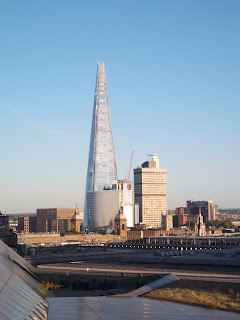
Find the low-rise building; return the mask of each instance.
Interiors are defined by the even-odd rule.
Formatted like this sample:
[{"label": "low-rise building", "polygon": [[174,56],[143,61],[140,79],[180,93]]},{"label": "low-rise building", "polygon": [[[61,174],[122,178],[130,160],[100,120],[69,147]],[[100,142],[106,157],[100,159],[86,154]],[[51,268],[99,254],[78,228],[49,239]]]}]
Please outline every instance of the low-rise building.
[{"label": "low-rise building", "polygon": [[72,217],[75,213],[75,208],[48,208],[44,209],[37,209],[37,232],[58,232],[63,233],[71,230],[71,219]]},{"label": "low-rise building", "polygon": [[22,216],[18,217],[18,232],[27,233],[36,233],[36,216]]}]

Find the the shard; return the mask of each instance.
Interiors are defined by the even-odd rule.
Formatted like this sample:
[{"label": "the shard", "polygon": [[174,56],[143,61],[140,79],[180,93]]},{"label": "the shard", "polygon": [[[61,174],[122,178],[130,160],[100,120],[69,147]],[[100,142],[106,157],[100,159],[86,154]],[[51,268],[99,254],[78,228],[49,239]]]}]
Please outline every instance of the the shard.
[{"label": "the shard", "polygon": [[87,175],[86,188],[84,212],[84,225],[88,226],[87,200],[87,193],[90,191],[101,191],[105,188],[111,187],[113,182],[117,180],[117,171],[111,124],[110,112],[105,71],[105,67],[103,62],[98,62],[97,67],[97,75],[94,100],[93,110],[92,125],[90,143]]}]

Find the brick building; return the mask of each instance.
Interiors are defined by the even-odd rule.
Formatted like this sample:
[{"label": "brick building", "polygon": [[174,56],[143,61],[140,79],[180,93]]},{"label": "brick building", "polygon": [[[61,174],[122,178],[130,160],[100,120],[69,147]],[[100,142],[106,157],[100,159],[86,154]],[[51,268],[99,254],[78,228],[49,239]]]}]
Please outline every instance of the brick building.
[{"label": "brick building", "polygon": [[18,232],[29,233],[35,233],[36,231],[36,216],[21,216],[19,217],[18,218]]},{"label": "brick building", "polygon": [[45,209],[37,209],[37,232],[58,232],[63,233],[67,231],[71,230],[71,219],[72,217],[75,213],[76,208],[47,208]]}]

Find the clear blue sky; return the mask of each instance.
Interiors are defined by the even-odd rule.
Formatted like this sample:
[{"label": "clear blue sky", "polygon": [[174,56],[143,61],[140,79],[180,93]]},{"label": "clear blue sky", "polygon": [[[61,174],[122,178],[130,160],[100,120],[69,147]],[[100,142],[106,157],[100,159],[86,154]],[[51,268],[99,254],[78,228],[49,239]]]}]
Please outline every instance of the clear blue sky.
[{"label": "clear blue sky", "polygon": [[173,209],[191,199],[200,200],[211,199],[221,207],[240,207],[239,185],[240,177],[240,131],[239,127],[240,111],[239,105],[240,99],[240,2],[236,0],[143,1],[139,0],[105,1],[56,0],[40,1],[0,0],[0,38],[1,42],[0,59],[0,209],[4,212],[33,212],[40,207],[74,207],[76,202],[83,208],[97,61],[105,61],[113,131],[119,178],[127,177],[132,150],[135,149],[133,167],[137,167],[146,160],[149,153],[159,153],[161,166],[167,168],[168,208]]}]

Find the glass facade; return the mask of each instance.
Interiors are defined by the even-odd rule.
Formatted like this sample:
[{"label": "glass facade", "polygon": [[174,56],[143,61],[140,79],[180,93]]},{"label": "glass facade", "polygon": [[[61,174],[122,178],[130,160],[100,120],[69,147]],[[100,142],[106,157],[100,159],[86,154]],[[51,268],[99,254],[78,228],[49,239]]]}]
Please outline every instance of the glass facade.
[{"label": "glass facade", "polygon": [[4,320],[7,319],[13,320],[17,319],[36,320],[46,320],[48,317],[48,303],[45,299],[46,294],[39,283],[35,280],[36,276],[32,272],[33,268],[30,264],[0,240],[0,319]]},{"label": "glass facade", "polygon": [[84,225],[88,226],[87,209],[87,193],[90,191],[101,191],[105,188],[111,187],[112,183],[117,180],[117,171],[111,124],[110,112],[105,71],[104,62],[98,62],[97,71],[97,75],[95,93],[93,111],[92,125],[90,142],[86,188],[84,215]]}]

